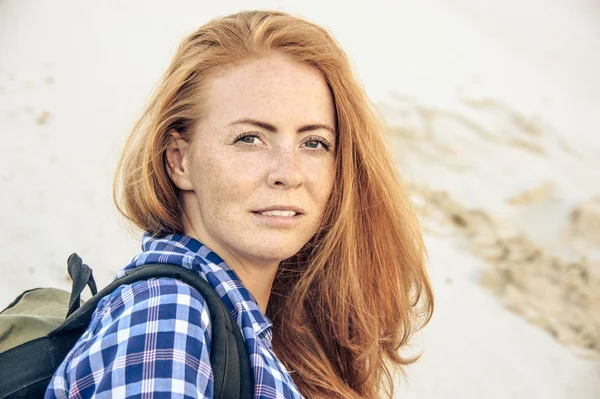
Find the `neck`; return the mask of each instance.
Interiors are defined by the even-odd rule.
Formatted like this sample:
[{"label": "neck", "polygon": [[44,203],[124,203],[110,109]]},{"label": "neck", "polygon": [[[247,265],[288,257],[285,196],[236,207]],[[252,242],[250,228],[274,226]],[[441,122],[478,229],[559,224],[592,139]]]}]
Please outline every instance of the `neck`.
[{"label": "neck", "polygon": [[259,265],[254,265],[247,263],[237,263],[233,260],[229,261],[224,258],[225,262],[234,270],[244,285],[250,292],[256,300],[262,312],[266,314],[266,311],[268,304],[275,275],[278,267],[278,263],[267,265],[263,264]]},{"label": "neck", "polygon": [[202,237],[196,234],[192,230],[185,233],[204,244],[219,256],[236,274],[242,282],[244,286],[252,295],[256,300],[262,312],[266,314],[266,312],[274,279],[279,265],[279,261],[260,261],[245,259],[236,256],[206,237]]}]

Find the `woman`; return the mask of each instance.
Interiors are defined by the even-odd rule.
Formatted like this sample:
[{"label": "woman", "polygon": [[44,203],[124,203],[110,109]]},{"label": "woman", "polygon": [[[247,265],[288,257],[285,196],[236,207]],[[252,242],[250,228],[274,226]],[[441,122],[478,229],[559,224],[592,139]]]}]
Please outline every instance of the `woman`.
[{"label": "woman", "polygon": [[[398,354],[413,332],[430,320],[433,298],[424,266],[425,252],[417,220],[396,175],[377,122],[341,48],[323,28],[281,12],[252,11],[213,20],[185,39],[125,147],[115,181],[115,202],[122,213],[144,232],[141,252],[125,270],[151,263],[172,263],[197,271],[214,287],[236,319],[246,342],[253,372],[255,398],[372,398],[392,395],[394,371],[413,361]],[[171,279],[153,279],[123,287],[100,303],[87,333],[79,340],[50,383],[46,397],[212,397],[209,315],[203,298],[189,286]]]}]

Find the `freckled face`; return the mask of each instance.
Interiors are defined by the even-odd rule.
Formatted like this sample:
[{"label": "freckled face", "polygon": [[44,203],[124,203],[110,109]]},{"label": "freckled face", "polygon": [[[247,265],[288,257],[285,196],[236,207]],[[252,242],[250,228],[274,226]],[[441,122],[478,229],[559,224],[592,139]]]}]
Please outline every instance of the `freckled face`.
[{"label": "freckled face", "polygon": [[312,67],[281,56],[274,56],[269,58],[254,60],[233,68],[224,75],[214,79],[209,89],[205,116],[197,126],[191,147],[190,176],[194,194],[191,199],[197,217],[191,221],[193,230],[200,240],[223,257],[227,255],[240,261],[263,262],[281,261],[297,253],[316,232],[321,222],[335,179],[334,149],[335,139],[335,111],[330,91],[322,75]]}]

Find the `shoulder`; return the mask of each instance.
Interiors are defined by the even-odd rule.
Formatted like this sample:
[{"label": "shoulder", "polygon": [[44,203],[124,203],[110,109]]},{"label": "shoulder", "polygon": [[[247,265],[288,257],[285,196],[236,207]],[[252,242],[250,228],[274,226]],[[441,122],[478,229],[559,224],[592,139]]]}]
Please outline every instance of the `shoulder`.
[{"label": "shoulder", "polygon": [[133,323],[143,322],[145,318],[160,320],[180,319],[185,314],[204,325],[208,326],[210,322],[208,307],[205,300],[197,290],[185,283],[172,278],[152,278],[128,285],[124,285],[118,288],[111,294],[103,299],[98,306],[92,322],[111,322],[114,318],[125,317],[131,317]]},{"label": "shoulder", "polygon": [[153,278],[120,287],[100,302],[90,325],[88,333],[103,339],[110,338],[111,334],[116,334],[131,339],[143,335],[154,334],[162,336],[175,333],[189,335],[203,341],[205,345],[210,345],[211,337],[211,320],[208,306],[205,300],[197,290],[185,283],[172,278]]},{"label": "shoulder", "polygon": [[[153,278],[120,287],[100,302],[88,329],[56,372],[48,390],[82,391],[91,392],[93,396],[101,392],[114,393],[117,386],[129,395],[138,395],[140,384],[150,386],[160,381],[168,382],[169,386],[181,385],[186,393],[198,398],[212,391],[213,374],[210,362],[211,330],[210,315],[205,301],[198,291],[187,284],[171,278]],[[172,388],[164,387],[167,392]]]}]

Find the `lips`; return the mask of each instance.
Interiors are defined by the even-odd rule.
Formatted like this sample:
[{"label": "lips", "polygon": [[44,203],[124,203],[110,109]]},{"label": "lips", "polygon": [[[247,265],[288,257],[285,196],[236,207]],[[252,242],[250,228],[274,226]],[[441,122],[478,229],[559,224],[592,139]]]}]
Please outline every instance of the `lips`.
[{"label": "lips", "polygon": [[304,213],[302,209],[298,207],[292,206],[276,205],[272,206],[258,210],[253,211],[253,213],[259,214],[267,216],[284,217],[291,217],[303,214]]},{"label": "lips", "polygon": [[267,227],[270,229],[282,229],[287,230],[296,228],[301,222],[304,217],[304,215],[301,208],[289,206],[275,206],[262,209],[256,211],[252,211],[252,213],[260,225]]},{"label": "lips", "polygon": [[272,211],[256,212],[263,215],[270,216],[290,217],[294,217],[297,213],[294,211],[274,210],[270,210]]}]

